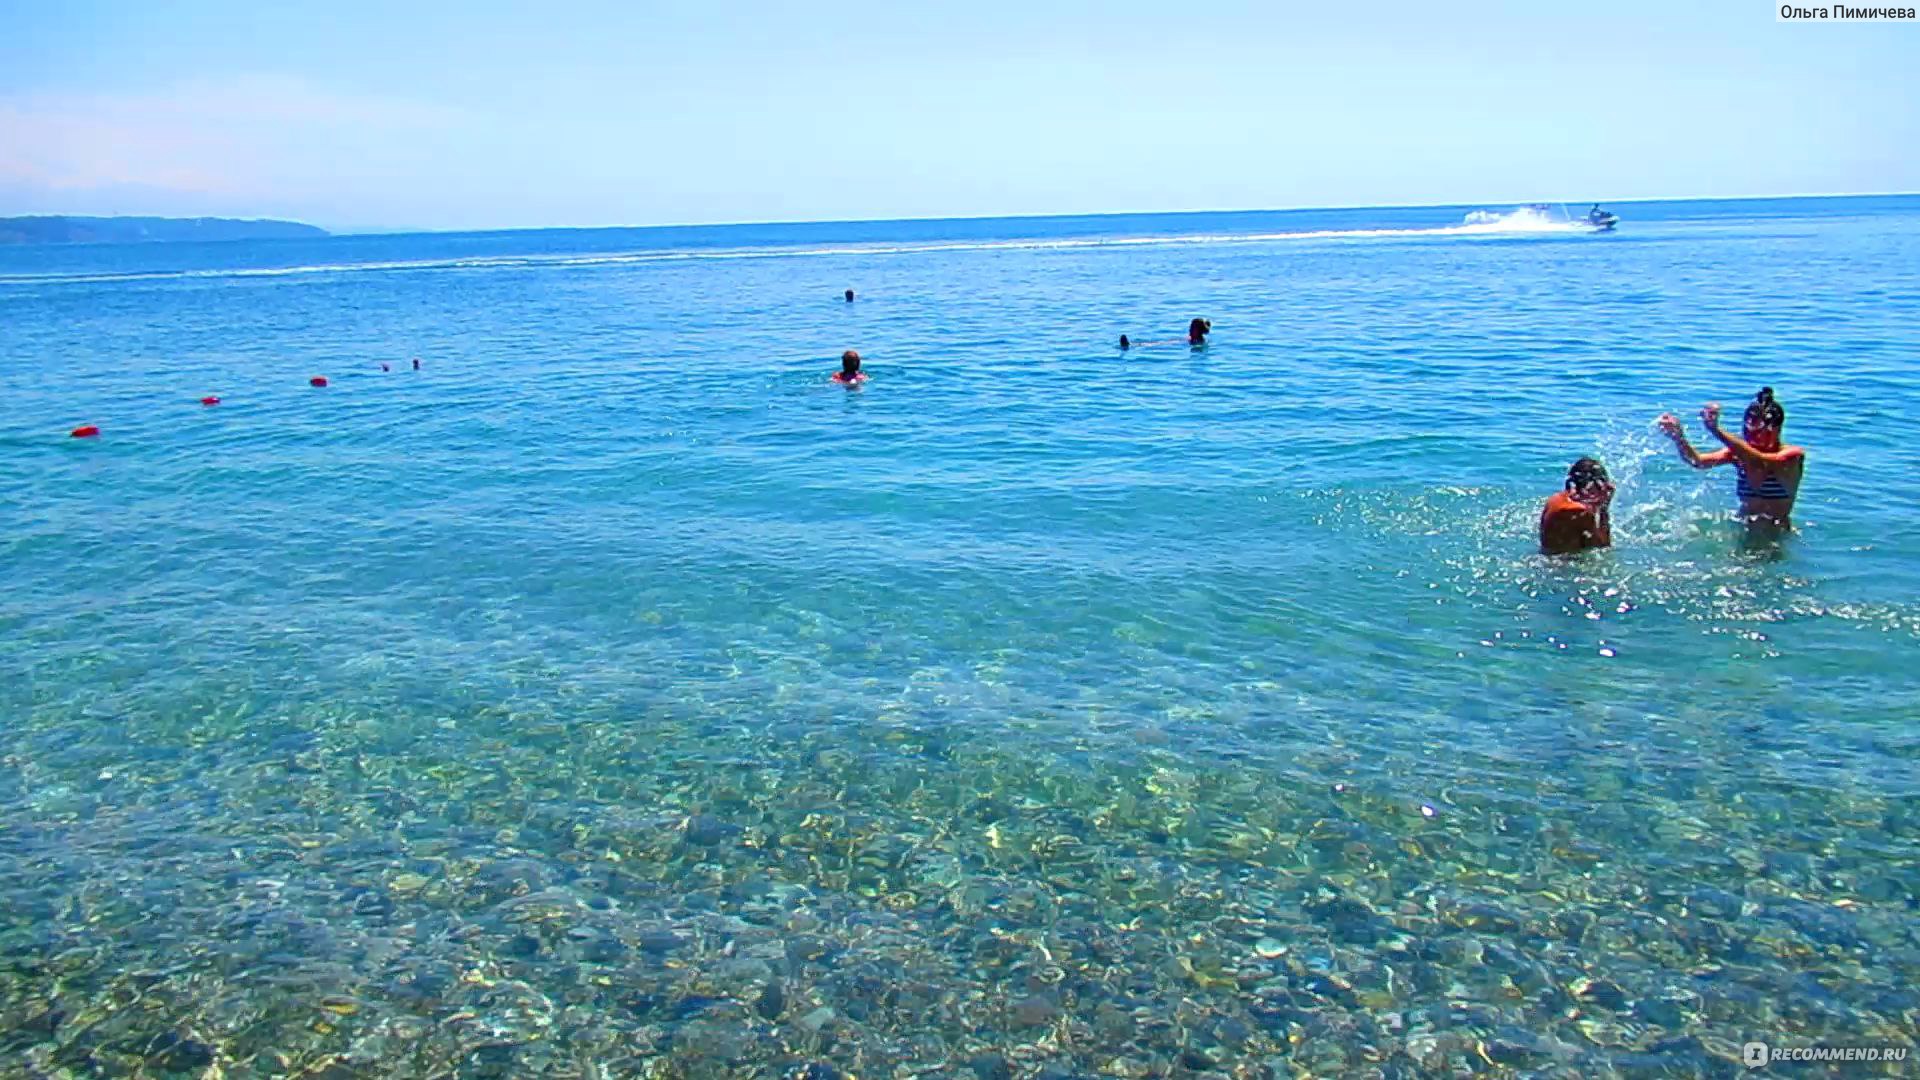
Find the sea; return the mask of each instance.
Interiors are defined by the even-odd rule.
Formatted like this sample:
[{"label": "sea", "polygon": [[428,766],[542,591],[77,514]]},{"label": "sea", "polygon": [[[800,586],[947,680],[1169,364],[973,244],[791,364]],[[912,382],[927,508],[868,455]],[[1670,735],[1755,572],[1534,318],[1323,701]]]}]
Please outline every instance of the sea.
[{"label": "sea", "polygon": [[[1792,1065],[1797,1074],[1912,1075],[1920,1020],[1920,504],[1913,489],[1920,381],[1920,196],[1619,203],[1612,234],[1515,205],[434,234],[0,250],[0,1075],[43,1077],[858,1077],[1735,1076],[1761,1054],[1851,1046],[1906,1060]],[[1809,460],[1790,537],[1756,543],[1737,522],[1730,470],[1690,470],[1653,423],[1671,410],[1704,448],[1703,404],[1740,408],[1769,385]],[[1536,554],[1536,516],[1578,456],[1601,458],[1617,484],[1613,548],[1557,560]],[[827,378],[857,348],[871,379],[850,391]]]}]

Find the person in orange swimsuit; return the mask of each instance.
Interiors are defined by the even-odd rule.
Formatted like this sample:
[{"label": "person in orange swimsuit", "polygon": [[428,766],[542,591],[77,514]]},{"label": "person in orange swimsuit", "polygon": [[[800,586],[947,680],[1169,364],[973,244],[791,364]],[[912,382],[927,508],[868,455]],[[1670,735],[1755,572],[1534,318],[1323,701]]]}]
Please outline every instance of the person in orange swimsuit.
[{"label": "person in orange swimsuit", "polygon": [[1806,455],[1803,447],[1783,444],[1784,409],[1774,397],[1771,387],[1763,387],[1744,411],[1742,436],[1737,437],[1723,430],[1719,424],[1720,404],[1708,403],[1700,413],[1706,428],[1725,448],[1703,454],[1695,450],[1686,439],[1680,421],[1671,414],[1662,414],[1657,423],[1673,441],[1683,459],[1699,470],[1732,463],[1736,472],[1736,490],[1741,516],[1750,529],[1767,534],[1791,530],[1790,516],[1804,472]]},{"label": "person in orange swimsuit", "polygon": [[1547,500],[1539,521],[1540,551],[1548,555],[1565,555],[1593,548],[1611,546],[1610,505],[1614,489],[1603,466],[1596,459],[1583,457],[1571,465],[1563,490],[1554,494]]}]

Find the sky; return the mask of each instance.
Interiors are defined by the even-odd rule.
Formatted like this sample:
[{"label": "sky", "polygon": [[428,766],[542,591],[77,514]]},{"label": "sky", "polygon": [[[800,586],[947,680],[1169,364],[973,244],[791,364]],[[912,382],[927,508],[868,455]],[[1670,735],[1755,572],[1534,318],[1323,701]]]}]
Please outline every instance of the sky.
[{"label": "sky", "polygon": [[1766,0],[1627,0],[1601,5],[1416,0],[1185,2],[1009,0],[774,3],[761,0],[263,4],[256,0],[0,0],[0,212],[295,218],[332,228],[455,229],[1545,201],[1587,202],[1660,197],[1920,191],[1920,23],[1782,23]]}]

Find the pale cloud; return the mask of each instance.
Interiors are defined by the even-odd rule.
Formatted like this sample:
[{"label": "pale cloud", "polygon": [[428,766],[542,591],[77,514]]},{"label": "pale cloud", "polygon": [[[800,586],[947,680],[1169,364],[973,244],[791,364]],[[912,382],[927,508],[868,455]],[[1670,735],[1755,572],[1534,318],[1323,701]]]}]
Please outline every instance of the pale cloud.
[{"label": "pale cloud", "polygon": [[[153,92],[125,94],[0,94],[0,190],[28,203],[62,203],[81,213],[100,195],[141,190],[159,204],[198,205],[213,201],[234,206],[235,212],[296,211],[304,207],[339,205],[347,188],[432,166],[435,149],[451,132],[471,127],[468,114],[435,105],[343,91],[278,76],[258,75],[186,82]],[[154,205],[152,212],[169,212],[169,205]]]}]

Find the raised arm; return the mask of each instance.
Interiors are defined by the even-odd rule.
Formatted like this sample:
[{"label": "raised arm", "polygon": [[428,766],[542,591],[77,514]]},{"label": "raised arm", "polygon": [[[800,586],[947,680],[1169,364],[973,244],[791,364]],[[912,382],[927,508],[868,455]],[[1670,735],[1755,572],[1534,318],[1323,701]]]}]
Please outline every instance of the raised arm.
[{"label": "raised arm", "polygon": [[1659,428],[1672,439],[1682,459],[1696,469],[1705,469],[1728,463],[1733,460],[1732,451],[1725,449],[1701,454],[1687,441],[1680,421],[1669,412],[1658,418]]},{"label": "raised arm", "polygon": [[1762,469],[1774,468],[1800,454],[1797,449],[1768,452],[1757,450],[1742,438],[1724,430],[1719,423],[1720,405],[1716,402],[1703,407],[1701,415],[1708,431],[1726,447],[1722,454]]}]

